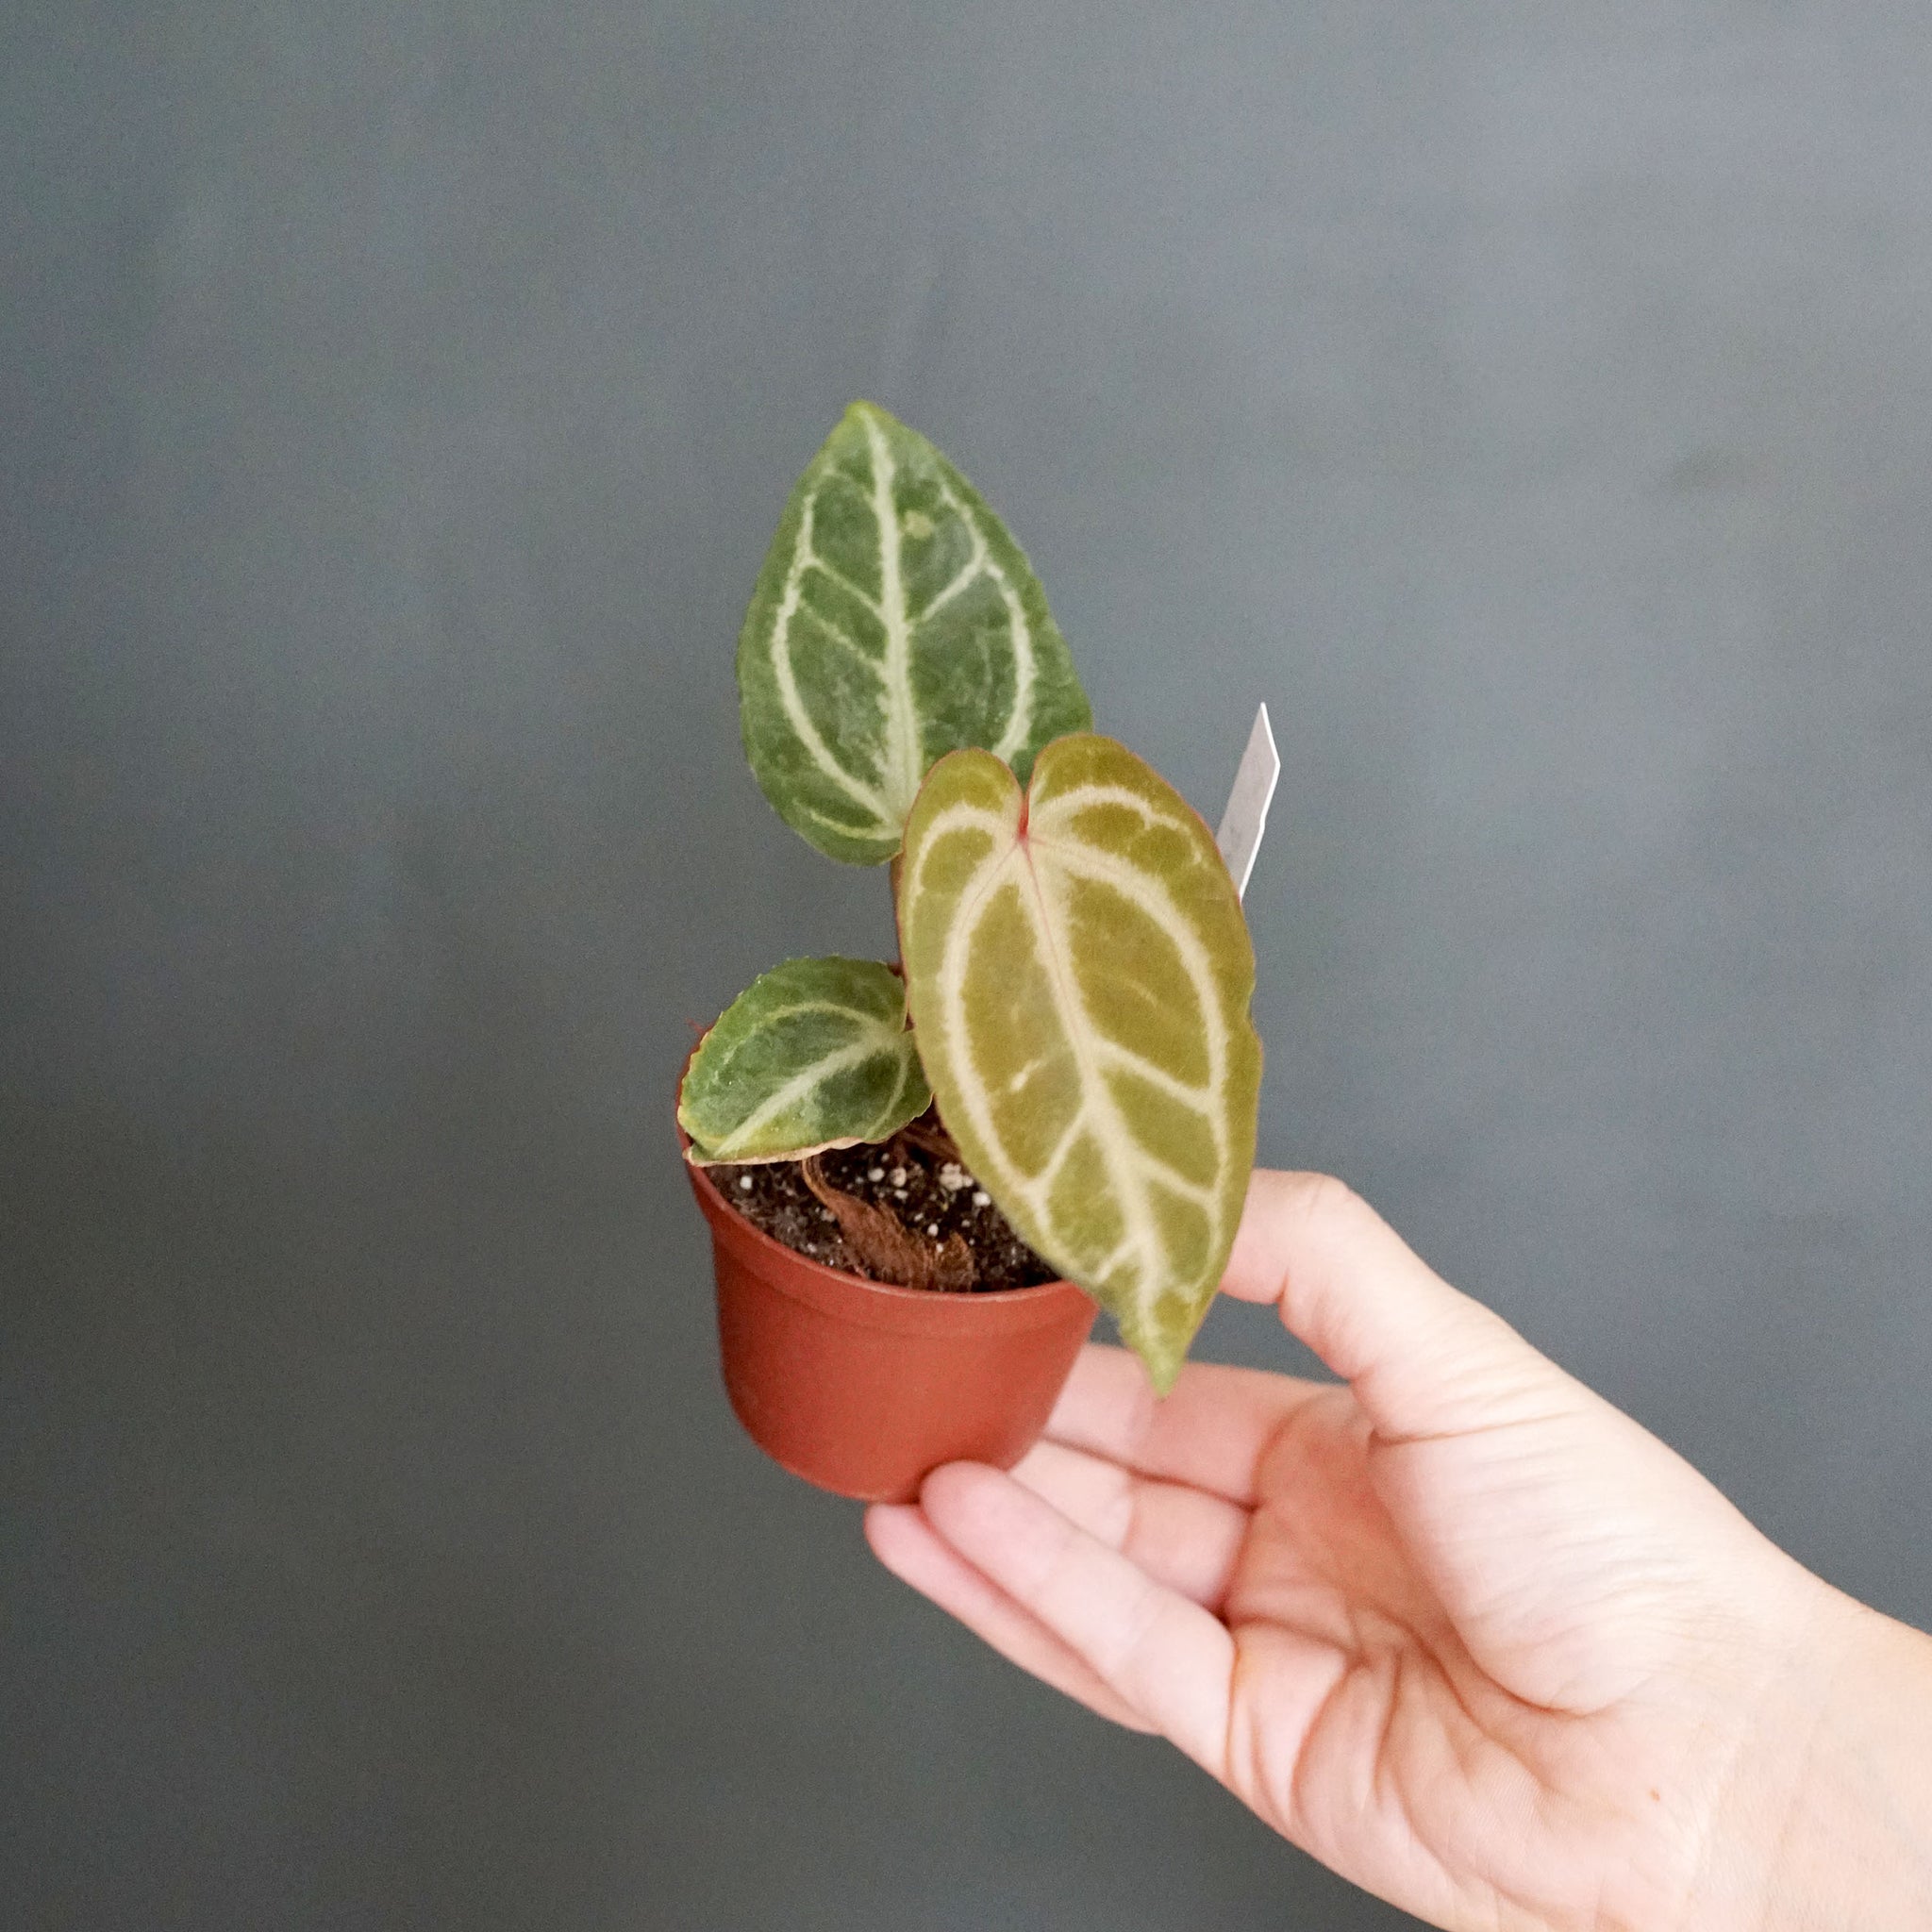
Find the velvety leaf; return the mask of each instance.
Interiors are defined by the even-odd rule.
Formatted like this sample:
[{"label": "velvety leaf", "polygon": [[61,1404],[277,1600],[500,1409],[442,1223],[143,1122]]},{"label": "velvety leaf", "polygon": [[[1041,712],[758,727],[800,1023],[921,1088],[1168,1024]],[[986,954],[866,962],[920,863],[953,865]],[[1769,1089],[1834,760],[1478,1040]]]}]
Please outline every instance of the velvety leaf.
[{"label": "velvety leaf", "polygon": [[1255,962],[1238,895],[1208,828],[1166,781],[1113,740],[1082,734],[1059,740],[1039,754],[1028,791],[991,754],[964,750],[932,768],[909,818],[900,891],[901,936],[911,1013],[941,1112],[974,1172],[1027,1242],[1108,1308],[1162,1391],[1170,1385],[1224,1271],[1253,1164],[1261,1051],[1248,1015]]},{"label": "velvety leaf", "polygon": [[824,854],[854,863],[882,863],[900,849],[904,822],[925,772],[938,758],[967,745],[989,748],[1025,776],[1039,749],[1056,736],[1087,728],[1091,717],[1068,651],[1024,555],[968,482],[931,443],[873,405],[854,403],[794,486],[762,569],[739,643],[738,669],[743,745],[761,788],[782,817]]},{"label": "velvety leaf", "polygon": [[883,964],[836,958],[790,960],[760,976],[737,998],[701,1041],[683,1081],[677,1118],[691,1141],[690,1158],[697,1163],[766,1161],[885,1139],[925,1109],[931,1097],[907,1022],[903,982]]}]

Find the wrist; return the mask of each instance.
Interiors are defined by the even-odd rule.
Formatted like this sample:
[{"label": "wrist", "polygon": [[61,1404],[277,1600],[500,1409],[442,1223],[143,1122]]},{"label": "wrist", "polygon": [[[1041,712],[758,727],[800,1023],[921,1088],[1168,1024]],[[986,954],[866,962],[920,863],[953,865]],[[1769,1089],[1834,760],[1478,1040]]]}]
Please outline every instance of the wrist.
[{"label": "wrist", "polygon": [[1786,1672],[1766,1695],[1766,1717],[1728,1807],[1730,1824],[1712,1852],[1719,1890],[1735,1909],[1716,1920],[1753,1932],[1817,1932],[1883,1927],[1888,1932],[1932,1932],[1932,1639],[1807,1578],[1815,1593],[1789,1653]]}]

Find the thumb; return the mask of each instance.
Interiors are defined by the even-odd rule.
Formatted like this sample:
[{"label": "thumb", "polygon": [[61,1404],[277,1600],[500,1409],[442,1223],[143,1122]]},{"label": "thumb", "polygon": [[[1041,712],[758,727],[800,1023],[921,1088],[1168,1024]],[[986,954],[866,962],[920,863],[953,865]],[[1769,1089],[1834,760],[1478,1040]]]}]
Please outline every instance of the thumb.
[{"label": "thumb", "polygon": [[1348,1383],[1381,1440],[1393,1442],[1457,1434],[1546,1416],[1587,1401],[1587,1391],[1491,1310],[1441,1281],[1369,1206],[1339,1181],[1327,1175],[1258,1170],[1253,1175],[1242,1220],[1221,1289],[1234,1298],[1277,1303],[1284,1324]]},{"label": "thumb", "polygon": [[1277,1302],[1285,1324],[1348,1382],[1377,1440],[1371,1475],[1417,1563],[1479,1665],[1518,1696],[1555,1709],[1595,1711],[1654,1675],[1686,1626],[1730,1632],[1730,1606],[1796,1602],[1795,1568],[1675,1453],[1544,1357],[1499,1317],[1438,1278],[1374,1211],[1339,1182],[1317,1174],[1257,1172],[1223,1288],[1240,1299]]}]

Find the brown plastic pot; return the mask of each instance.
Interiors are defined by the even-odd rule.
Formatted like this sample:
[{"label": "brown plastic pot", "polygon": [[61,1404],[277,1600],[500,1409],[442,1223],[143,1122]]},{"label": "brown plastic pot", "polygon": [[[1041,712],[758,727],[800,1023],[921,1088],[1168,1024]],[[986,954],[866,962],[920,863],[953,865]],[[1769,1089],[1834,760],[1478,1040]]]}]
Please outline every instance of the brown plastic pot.
[{"label": "brown plastic pot", "polygon": [[1008,1291],[960,1292],[911,1290],[868,1280],[798,1254],[758,1229],[731,1206],[705,1169],[685,1163],[693,1192],[712,1232],[723,1374],[731,1404],[743,1427],[769,1457],[806,1480],[839,1494],[869,1501],[910,1501],[927,1472],[950,1460],[972,1459],[1009,1468],[1038,1439],[1095,1318],[1094,1303],[1065,1281]]}]

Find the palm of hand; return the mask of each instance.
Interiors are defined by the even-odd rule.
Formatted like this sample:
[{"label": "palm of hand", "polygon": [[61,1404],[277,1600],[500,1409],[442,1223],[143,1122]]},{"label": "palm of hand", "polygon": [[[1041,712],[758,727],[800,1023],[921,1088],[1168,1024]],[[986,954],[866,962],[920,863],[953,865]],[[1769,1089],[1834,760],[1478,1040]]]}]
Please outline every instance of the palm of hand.
[{"label": "palm of hand", "polygon": [[1231,1368],[1192,1365],[1160,1404],[1122,1351],[1087,1349],[1041,1441],[1009,1476],[963,1463],[935,1473],[917,1506],[873,1511],[868,1533],[886,1564],[1024,1666],[1117,1722],[1164,1733],[1282,1832],[1342,1874],[1442,1926],[1715,1926],[1750,1914],[1706,1856],[1803,1648],[1823,1591],[1670,1450],[1528,1348],[1506,1324],[1440,1283],[1365,1208],[1307,1177],[1258,1175],[1225,1290],[1266,1301],[1348,1381],[1340,1387]]},{"label": "palm of hand", "polygon": [[1561,1469],[1572,1510],[1587,1504],[1578,1419],[1561,1414],[1492,1432],[1393,1443],[1378,1439],[1350,1392],[1314,1392],[1285,1418],[1257,1465],[1256,1506],[1215,1610],[1234,1635],[1236,1662],[1224,1780],[1264,1818],[1336,1870],[1442,1924],[1600,1924],[1604,1873],[1618,1874],[1616,1920],[1659,1927],[1691,1896],[1725,1761],[1746,1747],[1760,1660],[1750,1647],[1717,1646],[1700,1588],[1619,1509],[1599,1507],[1589,1522],[1552,1523],[1546,1484]]}]

